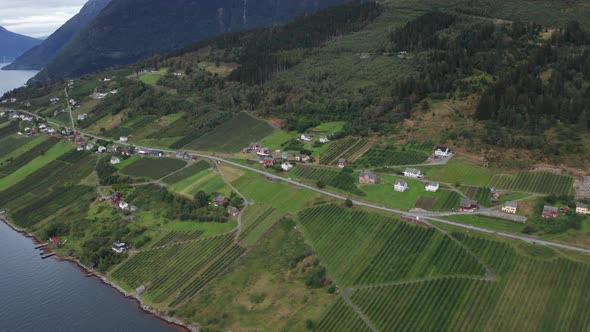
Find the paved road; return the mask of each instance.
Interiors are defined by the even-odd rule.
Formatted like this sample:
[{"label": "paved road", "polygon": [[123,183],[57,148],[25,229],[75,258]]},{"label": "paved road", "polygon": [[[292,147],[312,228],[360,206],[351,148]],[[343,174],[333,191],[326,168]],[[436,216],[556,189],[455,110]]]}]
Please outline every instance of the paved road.
[{"label": "paved road", "polygon": [[[431,221],[479,232],[490,234],[523,241],[532,244],[538,244],[563,249],[586,253],[590,254],[590,249],[536,239],[528,236],[517,234],[495,231],[479,227],[447,220],[431,216],[389,208],[357,200],[352,200],[353,204],[387,212],[397,214],[401,214],[419,218],[421,222]],[[212,160],[222,162],[233,166],[251,171],[265,176],[269,178],[280,180],[340,200],[345,200],[349,198],[347,197],[305,184],[286,178],[255,168],[218,157],[206,154],[198,153],[188,153],[192,156],[211,159]],[[118,142],[112,139],[101,137],[80,132],[82,135],[93,138],[122,145],[133,145],[131,144]],[[163,152],[175,154],[178,150],[170,150],[134,145],[139,148],[163,151]],[[24,111],[18,111],[46,121],[50,123],[61,127],[62,125],[48,120],[35,114]]]}]

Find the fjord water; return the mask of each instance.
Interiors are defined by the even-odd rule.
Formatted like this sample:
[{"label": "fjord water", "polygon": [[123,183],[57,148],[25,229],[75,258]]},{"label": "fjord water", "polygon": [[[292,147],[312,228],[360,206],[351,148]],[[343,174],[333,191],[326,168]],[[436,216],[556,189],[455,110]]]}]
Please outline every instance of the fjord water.
[{"label": "fjord water", "polygon": [[[31,239],[27,238],[0,221],[0,331],[14,332],[19,331],[148,331],[179,331],[176,327],[169,325],[142,311],[134,301],[126,298],[116,291],[95,278],[89,277],[74,264],[52,258],[42,260]],[[0,96],[5,92],[25,83],[36,72],[22,72],[0,71]]]},{"label": "fjord water", "polygon": [[[6,92],[15,88],[19,87],[23,85],[38,72],[36,71],[8,71],[0,70],[0,97]],[[0,68],[4,67],[9,64],[5,63],[0,63]]]}]

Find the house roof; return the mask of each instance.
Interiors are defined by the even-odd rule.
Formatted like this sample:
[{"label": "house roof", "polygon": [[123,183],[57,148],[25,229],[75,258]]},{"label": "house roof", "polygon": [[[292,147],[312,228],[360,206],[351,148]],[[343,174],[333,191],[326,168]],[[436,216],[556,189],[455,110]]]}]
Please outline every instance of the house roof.
[{"label": "house roof", "polygon": [[442,146],[438,146],[434,149],[436,150],[447,151],[449,150],[448,147]]},{"label": "house roof", "polygon": [[470,207],[478,204],[478,202],[477,201],[465,198],[463,198],[460,203],[460,206],[463,207]]},{"label": "house roof", "polygon": [[346,159],[342,158],[341,157],[338,161],[338,163],[346,163]]},{"label": "house roof", "polygon": [[543,208],[543,212],[554,213],[558,213],[558,209],[557,207],[545,205]]},{"label": "house roof", "polygon": [[429,182],[425,185],[431,187],[438,187],[439,185],[439,183],[437,182]]},{"label": "house roof", "polygon": [[506,203],[505,206],[510,207],[518,208],[516,207],[518,207],[518,203],[515,201],[510,201]]},{"label": "house roof", "polygon": [[397,180],[395,183],[395,186],[406,186],[408,185],[406,181],[401,180]]},{"label": "house roof", "polygon": [[222,195],[219,195],[215,197],[215,201],[223,201],[228,199],[226,197]]},{"label": "house roof", "polygon": [[421,173],[419,172],[421,171],[415,168],[406,168],[405,172],[408,173],[417,174]]},{"label": "house roof", "polygon": [[588,204],[583,203],[579,202],[576,202],[576,207],[581,208],[588,208]]},{"label": "house roof", "polygon": [[360,177],[368,177],[372,179],[377,179],[377,176],[372,172],[368,170],[364,170],[360,172]]}]

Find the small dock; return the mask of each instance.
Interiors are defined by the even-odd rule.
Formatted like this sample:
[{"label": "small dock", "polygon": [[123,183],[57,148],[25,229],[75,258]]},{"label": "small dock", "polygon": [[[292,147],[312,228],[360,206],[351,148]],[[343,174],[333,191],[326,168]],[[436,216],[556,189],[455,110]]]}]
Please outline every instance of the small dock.
[{"label": "small dock", "polygon": [[40,257],[43,259],[49,258],[56,255],[55,253],[52,253],[48,254],[44,256]]},{"label": "small dock", "polygon": [[35,246],[35,250],[36,249],[38,250],[43,249],[49,245],[47,244],[43,244]]}]

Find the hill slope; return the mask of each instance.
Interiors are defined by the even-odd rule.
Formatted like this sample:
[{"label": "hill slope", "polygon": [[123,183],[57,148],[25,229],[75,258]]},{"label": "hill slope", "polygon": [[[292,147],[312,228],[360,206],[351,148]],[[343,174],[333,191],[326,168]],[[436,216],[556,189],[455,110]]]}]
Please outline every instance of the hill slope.
[{"label": "hill slope", "polygon": [[42,42],[41,40],[11,32],[0,26],[0,59],[5,57],[8,58],[13,59],[17,57],[27,50],[36,45]]},{"label": "hill slope", "polygon": [[145,57],[184,47],[192,42],[208,38],[221,33],[284,22],[292,18],[330,5],[349,1],[347,0],[286,1],[264,0],[260,1],[224,0],[214,2],[203,0],[176,0],[163,2],[155,0],[142,1],[138,0],[122,0],[113,3],[105,8],[86,29],[85,29],[35,79],[71,77],[77,76],[107,67],[130,63]]},{"label": "hill slope", "polygon": [[61,50],[84,28],[89,24],[92,20],[111,0],[90,0],[84,6],[79,13],[70,19],[50,36],[45,39],[41,44],[29,50],[16,59],[13,63],[3,68],[7,70],[41,70],[58,55]]}]

